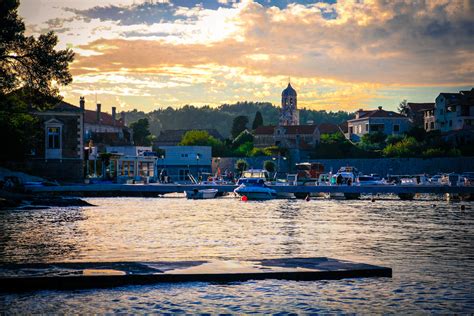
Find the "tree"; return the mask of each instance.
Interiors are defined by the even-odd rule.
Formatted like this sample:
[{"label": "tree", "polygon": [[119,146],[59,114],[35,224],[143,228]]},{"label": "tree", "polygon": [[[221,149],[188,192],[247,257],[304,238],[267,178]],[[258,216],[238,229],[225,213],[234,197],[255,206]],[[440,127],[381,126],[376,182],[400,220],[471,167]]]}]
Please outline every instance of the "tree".
[{"label": "tree", "polygon": [[224,144],[219,140],[210,135],[207,131],[192,130],[187,132],[183,135],[182,139],[179,145],[184,146],[212,146],[212,156],[227,156],[227,150]]},{"label": "tree", "polygon": [[147,118],[143,118],[145,119],[140,119],[134,123],[130,124],[130,128],[132,128],[133,132],[133,136],[134,144],[138,146],[150,146],[151,144],[149,136],[151,135],[150,131],[149,130],[149,123]]},{"label": "tree", "polygon": [[252,125],[252,129],[255,130],[260,126],[263,126],[263,119],[262,115],[260,111],[257,111],[254,118]]},{"label": "tree", "polygon": [[[57,44],[58,40],[56,35],[52,32],[40,35],[37,39],[32,36],[24,36],[25,27],[23,22],[19,17],[17,11],[19,4],[19,0],[1,0],[0,6],[0,93],[5,94],[9,93],[20,88],[27,88],[26,90],[46,96],[57,97],[59,92],[58,87],[52,83],[55,82],[59,85],[67,85],[72,81],[72,77],[67,66],[74,60],[74,53],[69,49],[56,51],[54,48]],[[39,108],[42,104],[36,104]]]},{"label": "tree", "polygon": [[231,133],[232,138],[234,138],[234,139],[243,131],[247,128],[247,125],[249,121],[247,116],[241,115],[236,117],[235,117],[232,124]]},{"label": "tree", "polygon": [[18,0],[0,0],[0,134],[4,141],[2,145],[9,150],[2,150],[0,154],[0,160],[21,160],[28,152],[39,135],[38,119],[30,113],[35,110],[45,110],[55,105],[60,99],[58,86],[68,84],[73,80],[68,68],[74,57],[74,53],[70,49],[56,51],[57,38],[53,32],[41,35],[37,39],[32,36],[24,36],[25,26],[17,12],[19,4]]},{"label": "tree", "polygon": [[235,165],[235,168],[241,173],[248,168],[248,164],[245,160],[241,159],[237,160],[237,161]]},{"label": "tree", "polygon": [[407,101],[406,99],[401,102],[400,103],[398,109],[399,113],[403,115],[408,116],[410,111],[410,110],[408,106]]},{"label": "tree", "polygon": [[264,169],[271,173],[275,172],[275,165],[274,161],[270,160],[265,160],[263,166],[264,164]]}]

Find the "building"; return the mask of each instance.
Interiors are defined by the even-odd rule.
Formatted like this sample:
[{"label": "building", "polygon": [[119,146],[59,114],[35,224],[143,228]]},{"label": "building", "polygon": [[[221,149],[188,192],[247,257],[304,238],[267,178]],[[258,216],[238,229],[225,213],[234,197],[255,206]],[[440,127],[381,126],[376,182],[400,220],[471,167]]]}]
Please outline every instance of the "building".
[{"label": "building", "polygon": [[160,148],[164,151],[164,155],[158,159],[157,164],[161,174],[163,169],[170,180],[170,181],[183,183],[190,182],[188,175],[191,174],[197,179],[201,176],[206,176],[211,173],[212,161],[212,148],[209,146],[161,146]]},{"label": "building", "polygon": [[395,135],[402,134],[408,131],[410,127],[410,122],[408,117],[392,111],[385,111],[381,106],[374,110],[359,110],[355,112],[356,118],[347,121],[348,125],[348,132],[346,136],[349,139],[353,141],[359,141],[363,135],[373,132],[381,132],[387,135]]},{"label": "building", "polygon": [[178,130],[164,130],[160,132],[160,134],[154,142],[153,145],[154,147],[171,146],[177,146],[181,141],[186,132],[193,130],[206,131],[211,136],[219,140],[223,141],[224,139],[220,133],[215,129],[180,129]]},{"label": "building", "polygon": [[103,112],[100,103],[96,104],[96,110],[94,111],[85,109],[85,101],[84,97],[80,97],[80,107],[84,112],[84,133],[85,143],[87,144],[92,140],[94,145],[99,147],[99,151],[104,151],[104,146],[108,145],[113,146],[133,145],[133,137],[132,130],[125,125],[125,114],[123,111],[120,118],[117,118],[116,111],[116,107],[112,107],[112,114],[110,114]]},{"label": "building", "polygon": [[465,129],[472,129],[474,126],[474,88],[467,91],[461,91],[458,93],[440,93],[436,99],[434,109],[424,111],[425,129],[428,131],[435,130],[439,130],[443,133],[462,130]]},{"label": "building", "polygon": [[470,143],[474,141],[474,87],[470,90],[462,91],[458,93],[440,93],[435,101],[434,108],[424,111],[424,126],[426,131],[430,131],[439,130],[444,139],[449,142],[460,145]]},{"label": "building", "polygon": [[426,111],[433,110],[434,108],[434,103],[416,103],[408,102],[406,108],[405,112],[406,115],[409,119],[413,127],[414,126],[419,127],[423,127],[424,125],[424,114]]},{"label": "building", "polygon": [[275,146],[291,149],[296,149],[309,150],[319,143],[321,134],[328,134],[335,133],[340,131],[339,127],[334,124],[325,123],[317,125],[306,125],[284,126],[261,126],[256,129],[254,134],[254,146],[262,148],[266,147]]},{"label": "building", "polygon": [[299,125],[299,113],[297,107],[297,94],[289,82],[288,85],[282,92],[282,97],[281,106],[282,106],[280,114],[279,123],[280,126],[292,126]]},{"label": "building", "polygon": [[84,141],[83,135],[84,125],[84,111],[80,108],[65,102],[61,101],[52,108],[45,111],[39,111],[32,113],[39,119],[40,135],[35,147],[31,151],[31,155],[27,162],[27,167],[31,172],[40,176],[57,180],[70,181],[82,181],[83,177]]}]

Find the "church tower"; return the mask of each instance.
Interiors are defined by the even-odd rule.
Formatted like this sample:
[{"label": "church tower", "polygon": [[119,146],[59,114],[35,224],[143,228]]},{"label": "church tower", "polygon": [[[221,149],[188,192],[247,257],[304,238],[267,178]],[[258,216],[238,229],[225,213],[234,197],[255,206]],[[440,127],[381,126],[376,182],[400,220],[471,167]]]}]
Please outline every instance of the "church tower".
[{"label": "church tower", "polygon": [[281,103],[282,107],[280,113],[279,125],[284,126],[299,125],[299,114],[297,108],[297,94],[289,82],[287,88],[282,91],[282,101]]}]

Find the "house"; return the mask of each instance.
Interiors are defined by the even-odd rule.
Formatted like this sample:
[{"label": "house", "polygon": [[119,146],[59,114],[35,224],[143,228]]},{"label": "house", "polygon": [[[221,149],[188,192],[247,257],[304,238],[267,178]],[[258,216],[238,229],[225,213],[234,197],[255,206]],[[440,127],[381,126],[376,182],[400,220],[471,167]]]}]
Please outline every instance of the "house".
[{"label": "house", "polygon": [[407,132],[410,126],[409,118],[396,112],[383,110],[384,109],[380,106],[375,110],[365,110],[361,109],[355,112],[356,118],[347,121],[348,125],[348,132],[345,136],[352,141],[359,141],[363,135],[373,132],[381,132],[387,135],[395,135]]},{"label": "house", "polygon": [[[465,129],[465,128],[470,129],[474,124],[474,87],[470,90],[466,91],[461,91],[458,93],[440,93],[436,99],[434,109],[425,111],[425,130],[439,130],[443,133]],[[426,123],[428,123],[428,128],[426,128]]]},{"label": "house", "polygon": [[57,180],[70,181],[82,181],[83,179],[84,140],[83,136],[84,124],[84,111],[80,108],[63,101],[61,101],[52,108],[45,111],[37,111],[32,113],[38,118],[40,130],[40,137],[31,151],[31,155],[27,162],[27,168],[33,173],[40,176]]},{"label": "house", "polygon": [[266,147],[275,146],[291,149],[300,149],[307,150],[312,148],[319,143],[321,134],[332,133],[340,131],[339,127],[334,124],[325,123],[317,125],[296,125],[274,126],[261,126],[256,129],[254,134],[254,146],[262,148]]},{"label": "house", "polygon": [[406,115],[409,119],[412,125],[413,126],[420,127],[424,127],[424,114],[426,111],[433,110],[434,108],[434,103],[416,103],[408,102],[406,108]]},{"label": "house", "polygon": [[158,169],[162,174],[162,170],[166,170],[166,175],[174,182],[190,182],[188,175],[191,174],[197,179],[201,176],[211,173],[212,159],[212,148],[209,146],[161,146],[160,148],[164,151],[164,155],[157,160]]},{"label": "house", "polygon": [[160,132],[160,134],[154,142],[153,145],[154,147],[171,146],[177,146],[181,141],[186,132],[194,130],[205,131],[211,136],[219,140],[223,141],[224,139],[220,133],[215,129],[180,129],[178,130],[164,130]]},{"label": "house", "polygon": [[105,145],[114,146],[133,145],[133,137],[132,130],[125,125],[125,114],[123,111],[120,118],[117,118],[116,111],[116,107],[112,107],[112,115],[102,111],[102,107],[100,103],[96,104],[96,110],[94,111],[85,109],[85,101],[84,97],[80,97],[80,107],[84,112],[84,133],[85,143],[87,144],[92,140],[94,145],[99,147],[99,151],[103,151]]},{"label": "house", "polygon": [[426,131],[430,131],[439,130],[444,139],[455,144],[462,144],[474,141],[474,87],[470,90],[462,91],[458,93],[440,93],[436,99],[435,102],[434,108],[424,111],[424,126]]}]

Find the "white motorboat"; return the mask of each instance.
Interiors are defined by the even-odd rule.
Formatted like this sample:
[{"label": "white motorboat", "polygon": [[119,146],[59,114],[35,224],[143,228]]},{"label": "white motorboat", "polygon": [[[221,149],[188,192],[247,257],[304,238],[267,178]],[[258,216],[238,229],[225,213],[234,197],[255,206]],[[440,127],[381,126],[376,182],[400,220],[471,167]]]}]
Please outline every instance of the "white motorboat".
[{"label": "white motorboat", "polygon": [[216,189],[196,189],[189,191],[185,191],[186,197],[189,199],[211,199],[215,198],[218,192],[218,190]]},{"label": "white motorboat", "polygon": [[239,187],[233,191],[240,196],[244,196],[250,200],[268,200],[276,198],[277,194],[276,190],[272,189],[265,185],[264,179],[251,178],[247,178],[249,179],[245,179]]}]

